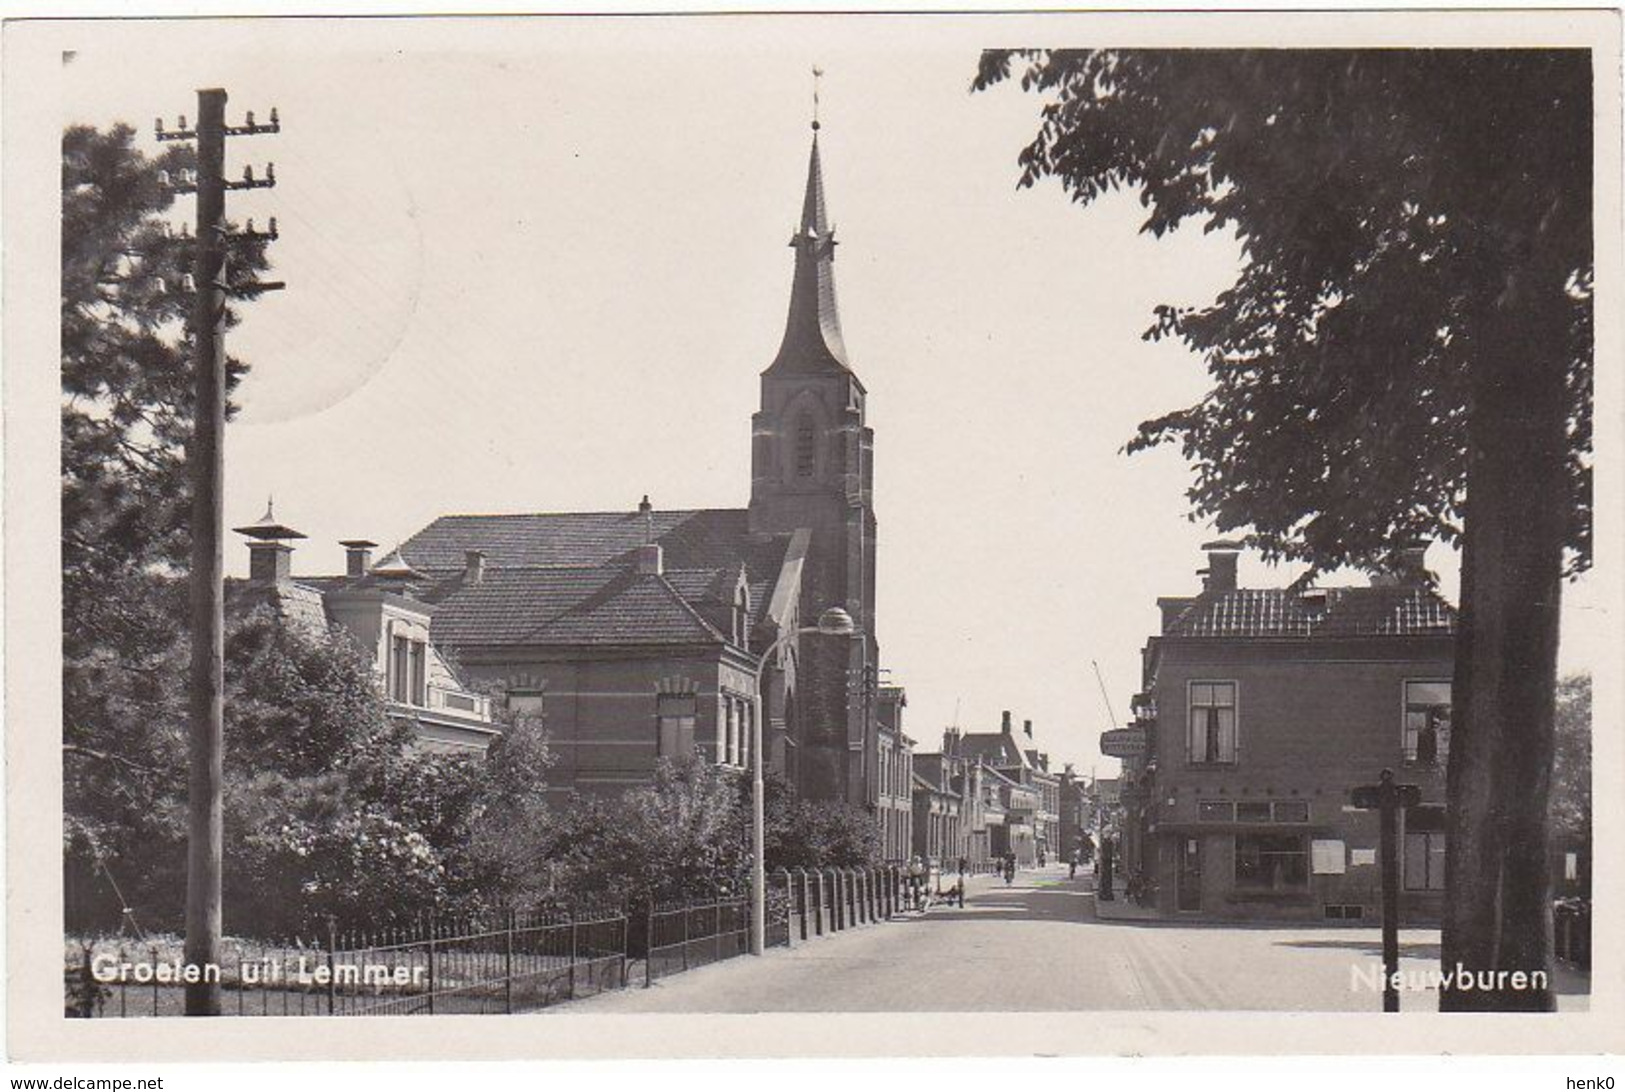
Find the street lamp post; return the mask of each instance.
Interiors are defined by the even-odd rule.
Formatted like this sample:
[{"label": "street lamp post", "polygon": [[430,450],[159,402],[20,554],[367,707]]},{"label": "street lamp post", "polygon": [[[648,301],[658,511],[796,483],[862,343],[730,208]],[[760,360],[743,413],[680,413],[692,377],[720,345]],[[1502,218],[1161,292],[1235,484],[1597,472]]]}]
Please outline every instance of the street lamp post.
[{"label": "street lamp post", "polygon": [[846,611],[838,607],[831,607],[820,614],[817,625],[783,631],[763,652],[756,668],[751,739],[753,778],[752,807],[752,851],[750,948],[753,955],[762,955],[765,950],[766,899],[765,840],[764,712],[763,682],[767,667],[780,646],[789,638],[803,634],[818,633],[830,636],[852,636],[855,631],[855,623]]}]

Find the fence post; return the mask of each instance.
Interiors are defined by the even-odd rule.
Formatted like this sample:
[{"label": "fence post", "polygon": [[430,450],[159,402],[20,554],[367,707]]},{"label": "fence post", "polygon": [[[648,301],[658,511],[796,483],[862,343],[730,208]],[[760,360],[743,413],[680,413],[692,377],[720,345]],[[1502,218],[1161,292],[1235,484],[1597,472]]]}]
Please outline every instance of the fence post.
[{"label": "fence post", "polygon": [[654,952],[655,920],[655,904],[651,890],[648,899],[646,920],[645,988],[652,987],[652,963]]},{"label": "fence post", "polygon": [[428,984],[427,1003],[427,1010],[430,1015],[434,1015],[434,1004],[436,984],[436,941],[437,923],[435,915],[431,912],[428,918],[428,959],[427,980]]},{"label": "fence post", "polygon": [[569,999],[574,999],[576,991],[576,968],[578,949],[577,918],[573,905],[569,912],[570,930],[570,940],[568,978]]},{"label": "fence post", "polygon": [[334,1015],[336,1006],[337,986],[335,970],[335,952],[337,944],[336,923],[332,915],[327,916],[327,961],[328,976],[327,991],[327,1007],[329,1015]]},{"label": "fence post", "polygon": [[506,913],[504,994],[505,998],[505,1014],[513,1015],[513,966],[516,912],[510,908]]},{"label": "fence post", "polygon": [[689,969],[690,923],[691,905],[686,898],[683,903],[683,956],[682,965],[685,972]]}]

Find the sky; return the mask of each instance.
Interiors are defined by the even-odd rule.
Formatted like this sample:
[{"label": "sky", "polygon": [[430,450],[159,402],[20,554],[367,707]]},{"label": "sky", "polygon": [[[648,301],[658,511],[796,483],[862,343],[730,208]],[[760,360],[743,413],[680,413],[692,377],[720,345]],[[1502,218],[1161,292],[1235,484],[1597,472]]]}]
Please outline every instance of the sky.
[{"label": "sky", "polygon": [[[149,152],[153,117],[195,116],[195,88],[225,86],[230,121],[278,106],[283,132],[228,143],[228,175],[274,160],[277,188],[228,195],[232,218],[279,219],[272,276],[289,287],[247,307],[228,348],[253,366],[227,437],[226,523],[252,523],[274,496],[278,518],[309,535],[293,556],[296,575],[343,571],[342,538],[367,537],[390,548],[442,513],[633,510],[645,493],[657,508],[743,507],[748,498],[750,415],[783,330],[810,132],[812,66],[821,66],[821,151],[830,212],[840,241],[835,273],[846,345],[869,394],[879,528],[878,627],[884,665],[909,694],[906,730],[929,751],[945,726],[996,731],[1001,709],[1034,722],[1036,746],[1084,771],[1115,772],[1095,747],[1139,687],[1139,649],[1157,624],[1156,596],[1194,593],[1209,528],[1187,519],[1188,467],[1174,450],[1123,455],[1137,422],[1196,400],[1206,386],[1200,361],[1178,345],[1143,341],[1156,303],[1203,304],[1232,281],[1239,255],[1232,236],[1186,229],[1159,240],[1138,231],[1145,212],[1131,192],[1080,207],[1053,184],[1018,191],[1016,155],[1036,130],[1040,100],[1010,87],[970,94],[980,38],[929,20],[730,17],[714,19],[215,22],[175,35],[163,24],[87,24],[63,73],[63,122],[135,124]],[[1574,670],[1609,657],[1601,600],[1586,581],[1568,588],[1562,666]],[[1301,571],[1242,557],[1243,585],[1285,584]],[[1428,557],[1454,599],[1456,558],[1437,544]],[[228,573],[246,573],[247,549],[229,535]]]}]

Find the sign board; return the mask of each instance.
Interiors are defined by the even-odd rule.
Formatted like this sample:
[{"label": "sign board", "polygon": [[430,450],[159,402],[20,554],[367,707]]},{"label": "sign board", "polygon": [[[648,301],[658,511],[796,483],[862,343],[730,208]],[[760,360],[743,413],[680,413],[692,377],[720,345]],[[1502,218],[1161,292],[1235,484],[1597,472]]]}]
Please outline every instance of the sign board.
[{"label": "sign board", "polygon": [[[1357,787],[1351,790],[1351,802],[1356,809],[1365,810],[1376,810],[1381,808],[1381,785],[1366,785]],[[1421,799],[1419,786],[1412,784],[1395,784],[1393,788],[1395,795],[1394,802],[1396,806],[1406,808],[1418,805]]]},{"label": "sign board", "polygon": [[1350,851],[1351,857],[1351,866],[1375,866],[1377,862],[1377,852],[1375,847],[1369,848],[1354,848]]},{"label": "sign board", "polygon": [[1344,841],[1335,839],[1314,839],[1311,843],[1311,862],[1313,875],[1340,875],[1346,872],[1346,851]]},{"label": "sign board", "polygon": [[1100,752],[1108,757],[1123,758],[1140,757],[1148,753],[1149,745],[1146,729],[1141,728],[1121,728],[1101,732],[1099,743]]}]

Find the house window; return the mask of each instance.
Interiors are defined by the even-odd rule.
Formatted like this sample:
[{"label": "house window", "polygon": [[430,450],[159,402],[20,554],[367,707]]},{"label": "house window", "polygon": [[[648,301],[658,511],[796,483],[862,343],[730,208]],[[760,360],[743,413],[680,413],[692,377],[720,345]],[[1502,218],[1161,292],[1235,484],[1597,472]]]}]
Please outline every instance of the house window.
[{"label": "house window", "polygon": [[1443,891],[1445,884],[1445,817],[1443,807],[1425,805],[1407,809],[1405,813],[1405,832],[1403,852],[1403,884],[1406,890],[1421,891]]},{"label": "house window", "polygon": [[1273,817],[1275,822],[1284,823],[1305,823],[1309,821],[1309,803],[1305,800],[1274,801],[1273,808]]},{"label": "house window", "polygon": [[1405,686],[1405,701],[1403,746],[1405,762],[1421,766],[1442,766],[1447,758],[1451,708],[1451,683],[1444,681],[1406,681]]},{"label": "house window", "polygon": [[1205,822],[1229,822],[1235,818],[1235,807],[1233,803],[1228,801],[1198,801],[1198,819]]},{"label": "house window", "polygon": [[1297,835],[1254,834],[1237,836],[1235,840],[1235,887],[1249,891],[1286,892],[1305,890],[1308,884],[1308,855],[1303,837]]},{"label": "house window", "polygon": [[695,728],[697,716],[697,703],[693,694],[663,694],[657,696],[658,744],[660,756],[679,759],[693,752],[695,742]]},{"label": "house window", "polygon": [[1189,756],[1192,763],[1227,764],[1236,762],[1236,685],[1232,682],[1192,682],[1190,686]]},{"label": "house window", "polygon": [[410,641],[408,650],[409,664],[409,702],[418,706],[427,706],[426,680],[427,676],[427,647],[424,641]]},{"label": "house window", "polygon": [[1236,819],[1241,822],[1271,822],[1271,804],[1267,801],[1242,801],[1237,803],[1236,810]]},{"label": "house window", "polygon": [[795,434],[795,464],[797,477],[808,478],[814,476],[816,468],[816,430],[814,422],[810,414],[804,412],[798,417]]}]

